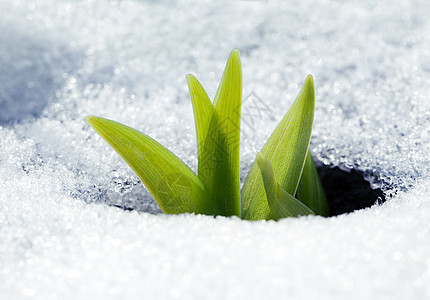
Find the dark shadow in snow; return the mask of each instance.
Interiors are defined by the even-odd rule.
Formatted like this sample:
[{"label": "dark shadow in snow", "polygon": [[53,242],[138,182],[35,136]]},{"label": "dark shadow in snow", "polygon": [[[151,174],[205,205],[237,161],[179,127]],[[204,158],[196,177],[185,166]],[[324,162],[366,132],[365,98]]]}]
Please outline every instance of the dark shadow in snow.
[{"label": "dark shadow in snow", "polygon": [[380,189],[372,189],[368,181],[364,180],[363,173],[355,170],[348,172],[343,171],[338,168],[333,168],[329,166],[322,166],[317,168],[326,196],[330,209],[331,216],[334,216],[350,212],[372,206],[375,202],[382,203],[385,201],[384,195]]}]

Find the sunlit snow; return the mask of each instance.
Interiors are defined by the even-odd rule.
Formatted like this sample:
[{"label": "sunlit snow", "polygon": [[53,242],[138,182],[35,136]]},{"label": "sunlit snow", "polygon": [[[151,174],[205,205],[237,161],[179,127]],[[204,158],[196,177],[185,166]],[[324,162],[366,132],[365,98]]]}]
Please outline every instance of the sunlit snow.
[{"label": "sunlit snow", "polygon": [[[0,299],[277,299],[424,299],[430,297],[430,22],[430,3],[426,1],[236,1],[159,1],[55,1],[0,0]],[[140,181],[121,159],[84,121],[86,115],[96,115],[122,122],[151,136],[170,149],[194,169],[197,163],[193,115],[185,78],[186,73],[193,73],[203,84],[211,97],[215,94],[228,54],[234,47],[241,51],[245,99],[242,119],[241,174],[242,183],[256,154],[294,99],[306,75],[313,74],[316,86],[316,114],[311,146],[315,159],[322,164],[361,171],[372,186],[383,190],[389,200],[383,205],[332,218],[308,217],[271,222],[248,222],[233,218],[187,215],[164,215]]]}]

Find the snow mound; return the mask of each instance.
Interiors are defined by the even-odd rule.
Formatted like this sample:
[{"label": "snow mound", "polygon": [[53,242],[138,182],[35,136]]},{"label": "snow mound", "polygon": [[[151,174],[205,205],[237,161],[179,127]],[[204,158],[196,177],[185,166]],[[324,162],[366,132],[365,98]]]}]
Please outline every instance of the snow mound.
[{"label": "snow mound", "polygon": [[[430,102],[428,98],[430,83],[430,4],[425,1],[353,1],[346,3],[335,1],[255,1],[203,3],[194,1],[168,2],[134,1],[0,1],[0,233],[0,294],[7,299],[98,298],[156,298],[219,299],[292,297],[305,299],[430,298],[430,238],[428,222],[430,211],[430,156]],[[210,95],[214,95],[228,55],[234,47],[241,51],[244,81],[244,97],[241,152],[241,177],[242,183],[256,154],[289,107],[308,72],[314,76],[317,96],[315,121],[311,147],[315,159],[321,164],[362,171],[371,186],[381,188],[390,200],[384,205],[333,218],[310,217],[270,222],[246,222],[239,219],[190,215],[164,216],[144,186],[126,165],[83,120],[88,115],[107,117],[131,126],[155,138],[196,169],[196,150],[192,110],[185,79],[186,73],[193,73],[204,85]],[[125,211],[111,206],[130,207],[136,211]]]}]

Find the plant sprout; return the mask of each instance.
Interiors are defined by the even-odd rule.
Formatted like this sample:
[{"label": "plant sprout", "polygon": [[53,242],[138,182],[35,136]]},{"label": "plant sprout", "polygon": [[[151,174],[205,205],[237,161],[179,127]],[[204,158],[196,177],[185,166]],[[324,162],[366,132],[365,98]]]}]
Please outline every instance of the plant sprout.
[{"label": "plant sprout", "polygon": [[182,161],[165,147],[150,137],[130,127],[101,117],[90,116],[85,119],[96,131],[129,165],[148,189],[164,213],[170,214],[191,213],[211,215],[236,216],[248,220],[277,219],[307,215],[329,215],[327,202],[309,148],[314,115],[315,100],[313,79],[311,75],[307,76],[300,92],[292,105],[257,156],[240,193],[239,170],[239,157],[240,123],[242,96],[242,74],[239,51],[233,50],[228,59],[218,90],[212,103],[199,81],[192,75],[186,76],[191,98],[195,121],[198,157],[198,170],[197,175]]}]

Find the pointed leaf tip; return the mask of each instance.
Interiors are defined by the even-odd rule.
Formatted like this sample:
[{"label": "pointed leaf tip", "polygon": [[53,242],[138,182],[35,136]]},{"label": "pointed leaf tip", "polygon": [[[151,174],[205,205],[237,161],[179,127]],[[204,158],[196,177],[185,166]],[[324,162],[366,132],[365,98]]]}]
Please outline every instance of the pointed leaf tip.
[{"label": "pointed leaf tip", "polygon": [[95,116],[90,115],[85,118],[85,121],[92,127],[96,129],[98,127],[99,123],[100,122],[98,122],[100,118]]},{"label": "pointed leaf tip", "polygon": [[311,94],[311,96],[314,100],[315,97],[314,84],[313,76],[309,74],[305,79],[302,90],[307,93]]},{"label": "pointed leaf tip", "polygon": [[241,71],[240,53],[238,49],[233,49],[235,50],[232,50],[228,58],[226,69],[229,68],[231,68],[233,72],[237,73],[235,74],[240,74],[240,78],[241,77],[242,69]]},{"label": "pointed leaf tip", "polygon": [[187,83],[190,84],[193,80],[197,80],[195,76],[191,74],[187,74],[186,77]]},{"label": "pointed leaf tip", "polygon": [[305,85],[308,84],[314,85],[314,83],[313,76],[310,74],[309,73],[306,77],[305,81]]},{"label": "pointed leaf tip", "polygon": [[95,116],[87,116],[85,119],[85,120],[87,123],[91,123],[94,117]]},{"label": "pointed leaf tip", "polygon": [[236,57],[239,58],[240,56],[240,51],[237,49],[233,49],[230,54],[230,56],[234,56],[236,59]]}]

